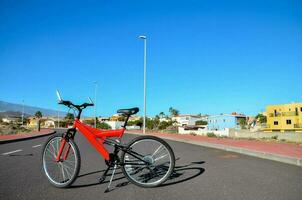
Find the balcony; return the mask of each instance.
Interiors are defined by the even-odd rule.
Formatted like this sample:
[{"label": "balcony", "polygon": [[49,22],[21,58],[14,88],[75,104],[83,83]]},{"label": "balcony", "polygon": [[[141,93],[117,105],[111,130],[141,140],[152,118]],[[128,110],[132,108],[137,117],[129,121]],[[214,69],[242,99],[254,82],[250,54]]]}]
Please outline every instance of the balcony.
[{"label": "balcony", "polygon": [[297,114],[296,111],[289,111],[287,112],[282,112],[282,116],[297,116],[298,112]]},{"label": "balcony", "polygon": [[271,117],[281,117],[281,113],[277,112],[278,113],[269,113],[268,116]]},{"label": "balcony", "polygon": [[284,112],[270,113],[267,115],[270,117],[274,117],[289,116],[298,116],[298,113],[295,111],[287,111],[289,112]]}]

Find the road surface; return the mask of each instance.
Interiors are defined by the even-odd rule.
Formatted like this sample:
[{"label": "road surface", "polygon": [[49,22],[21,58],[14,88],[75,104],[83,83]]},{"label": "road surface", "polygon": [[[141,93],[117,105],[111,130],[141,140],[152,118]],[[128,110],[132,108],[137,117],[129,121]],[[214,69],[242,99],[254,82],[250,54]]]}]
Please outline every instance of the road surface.
[{"label": "road surface", "polygon": [[[73,184],[71,188],[65,189],[58,189],[50,185],[42,173],[41,166],[41,151],[43,143],[46,141],[46,137],[0,145],[0,200],[13,199],[70,199],[75,200],[104,199],[108,200],[113,199],[131,200],[140,199],[163,199],[168,200],[183,199],[187,200],[208,199],[254,200],[258,199],[274,200],[281,199],[287,200],[296,199],[302,200],[302,168],[300,167],[238,154],[179,142],[168,141],[174,150],[177,159],[176,164],[175,172],[169,181],[160,187],[148,189],[138,187],[129,183],[119,169],[112,185],[115,189],[108,193],[104,193],[108,182],[109,178],[108,176],[105,183],[99,184],[98,179],[105,168],[105,164],[103,160],[99,155],[79,133],[76,137],[76,142],[80,149],[82,160],[81,170],[78,178]],[[129,141],[135,135],[125,135],[124,142]]]}]

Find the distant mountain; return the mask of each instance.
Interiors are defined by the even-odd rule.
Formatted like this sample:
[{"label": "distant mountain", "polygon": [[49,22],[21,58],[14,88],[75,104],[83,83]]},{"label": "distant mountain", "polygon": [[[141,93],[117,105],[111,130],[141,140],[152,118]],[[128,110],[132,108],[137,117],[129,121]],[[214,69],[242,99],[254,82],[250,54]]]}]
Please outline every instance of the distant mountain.
[{"label": "distant mountain", "polygon": [[[21,115],[23,106],[21,104],[17,104],[1,101],[0,102],[0,113],[2,113],[1,116],[6,115],[4,114],[15,116]],[[33,116],[37,111],[41,111],[43,116],[57,116],[57,111],[55,110],[48,109],[24,105],[24,111],[25,115]],[[67,114],[64,112],[60,112],[60,115],[65,114]]]},{"label": "distant mountain", "polygon": [[[16,117],[17,117],[17,118],[22,116],[22,112],[10,111],[6,111],[4,112],[0,112],[0,117],[14,117],[12,118]],[[31,115],[29,115],[25,113],[24,112],[24,117],[28,117]]]}]

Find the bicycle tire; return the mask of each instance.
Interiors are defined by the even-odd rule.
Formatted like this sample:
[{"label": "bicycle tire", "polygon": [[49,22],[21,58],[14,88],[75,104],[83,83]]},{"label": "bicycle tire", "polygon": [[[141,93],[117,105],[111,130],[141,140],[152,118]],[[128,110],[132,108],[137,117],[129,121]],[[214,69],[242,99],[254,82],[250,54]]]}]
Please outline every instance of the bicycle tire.
[{"label": "bicycle tire", "polygon": [[[55,161],[55,156],[59,149],[59,148],[60,147],[55,147],[51,144],[55,141],[57,146],[58,146],[58,141],[61,141],[62,137],[62,134],[56,134],[48,138],[43,147],[42,154],[42,170],[44,174],[50,183],[54,186],[60,188],[65,188],[70,186],[76,179],[79,173],[81,164],[81,158],[80,153],[78,147],[75,142],[71,139],[69,139],[68,143],[67,141],[65,146],[69,144],[70,146],[69,154],[68,155],[68,159],[73,157],[74,157],[74,161],[73,163],[71,159],[69,161],[65,160],[60,163]],[[55,170],[59,170],[59,168],[61,168],[63,179],[62,183],[55,179],[55,174],[51,172],[50,171],[50,165],[53,165]],[[55,154],[48,156],[49,151],[50,153],[50,147],[55,153]],[[65,182],[64,178],[65,180],[65,174],[64,176],[65,171],[68,178]],[[72,168],[70,167],[74,167],[71,172],[67,170]],[[49,160],[45,160],[48,159],[49,157]],[[71,155],[73,154],[74,156]]]},{"label": "bicycle tire", "polygon": [[[161,146],[157,148],[157,149],[164,147],[164,148],[169,155],[169,166],[163,177],[161,179],[154,182],[146,183],[144,183],[141,181],[136,180],[129,172],[129,165],[122,164],[121,168],[123,173],[128,180],[132,183],[138,186],[148,188],[152,187],[156,187],[160,185],[166,181],[171,175],[174,169],[175,163],[175,158],[174,153],[172,149],[169,144],[162,139],[154,136],[139,136],[141,137],[134,138],[127,146],[128,149],[134,147],[134,145],[140,143],[138,142],[147,141],[155,141],[156,143],[161,145]],[[122,163],[125,163],[125,159],[130,159],[126,157],[130,155],[127,152],[123,151],[121,155],[121,159]],[[143,159],[150,160],[155,160],[157,159],[152,157],[154,156],[152,155],[148,154],[145,154]],[[152,171],[158,167],[164,168],[160,165],[155,167],[153,166],[152,167],[146,166],[147,170],[145,171],[150,171],[150,173],[154,173]],[[145,146],[145,144],[141,143],[142,146]],[[145,176],[143,173],[142,177],[145,177],[146,173]],[[151,176],[151,178],[155,178],[153,177]],[[150,168],[154,167],[153,169]],[[140,152],[135,152],[138,153]]]}]

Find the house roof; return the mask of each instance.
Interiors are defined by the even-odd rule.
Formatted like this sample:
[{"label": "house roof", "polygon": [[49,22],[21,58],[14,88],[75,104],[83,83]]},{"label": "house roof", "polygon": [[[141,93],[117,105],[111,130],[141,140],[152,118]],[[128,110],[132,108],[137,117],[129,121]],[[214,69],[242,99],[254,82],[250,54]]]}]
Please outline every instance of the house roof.
[{"label": "house roof", "polygon": [[207,116],[210,118],[223,116],[227,116],[240,117],[248,117],[246,115],[240,114],[222,114],[218,115],[213,115]]},{"label": "house roof", "polygon": [[203,117],[203,116],[188,114],[180,114],[182,115],[174,116],[175,117],[190,117],[199,118]]}]

